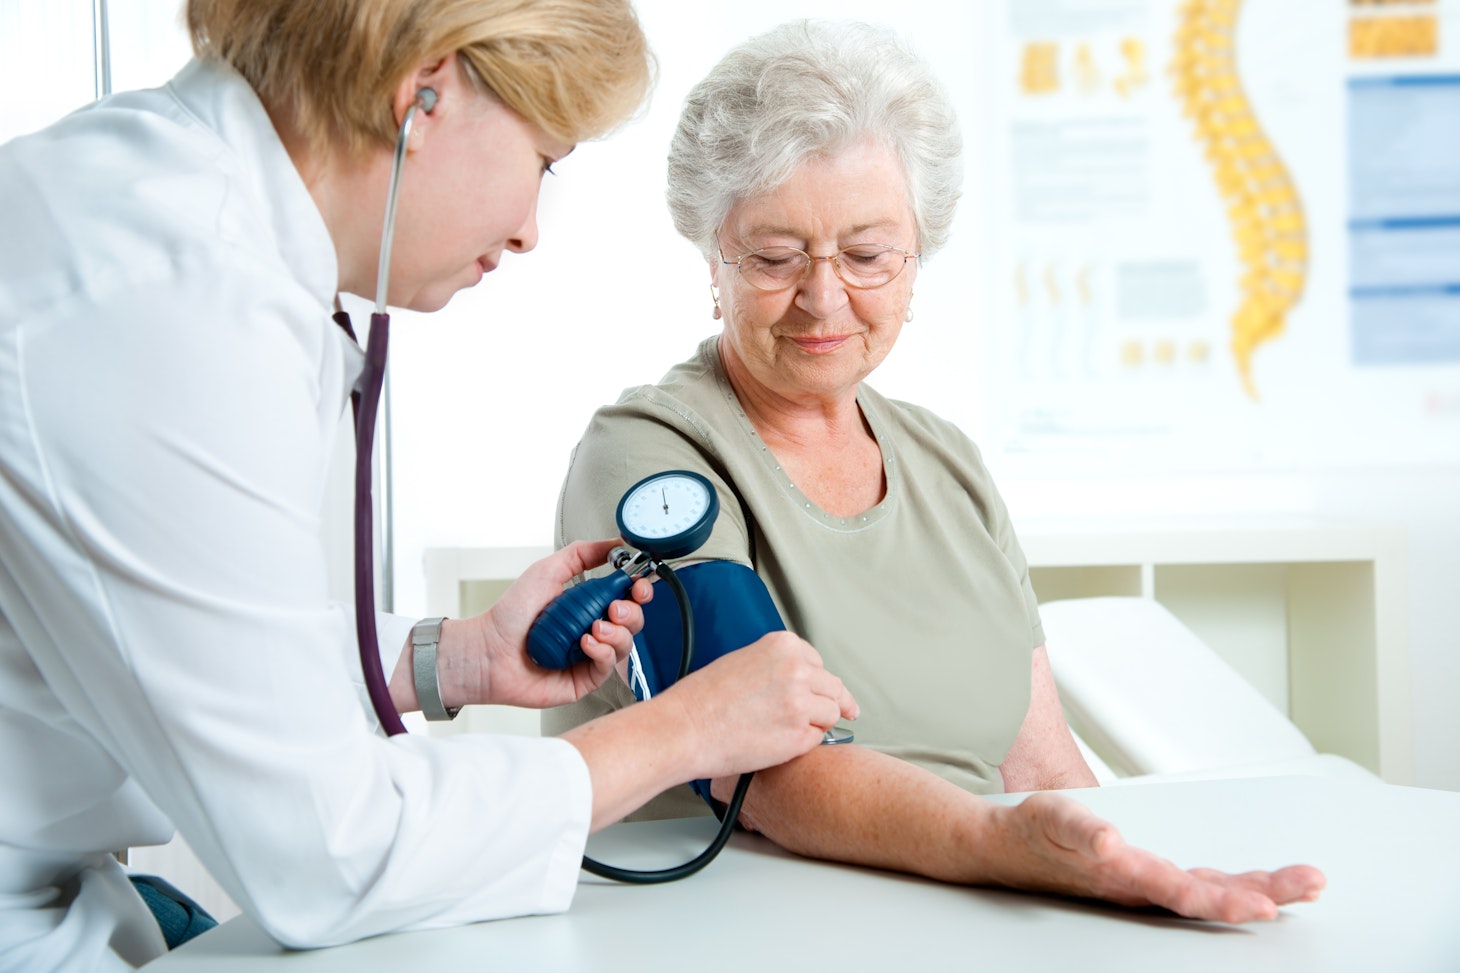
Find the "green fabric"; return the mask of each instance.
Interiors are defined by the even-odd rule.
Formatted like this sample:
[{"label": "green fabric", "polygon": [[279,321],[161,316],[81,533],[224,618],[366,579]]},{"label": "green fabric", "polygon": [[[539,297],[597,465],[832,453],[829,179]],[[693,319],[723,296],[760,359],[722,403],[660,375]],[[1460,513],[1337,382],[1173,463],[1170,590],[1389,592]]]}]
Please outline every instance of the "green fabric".
[{"label": "green fabric", "polygon": [[[704,341],[694,358],[672,369],[659,385],[627,389],[617,404],[598,410],[576,450],[561,494],[556,542],[615,536],[614,510],[624,491],[641,477],[670,467],[696,470],[711,479],[720,494],[721,512],[710,541],[689,560],[721,558],[752,565],[765,581],[788,628],[809,640],[856,695],[863,714],[853,727],[858,743],[912,761],[977,794],[1003,790],[998,768],[1021,725],[1029,704],[1031,653],[1044,640],[1026,564],[1003,504],[973,443],[952,424],[918,407],[885,399],[863,384],[857,401],[881,448],[888,491],[879,505],[851,518],[832,517],[797,490],[746,419],[720,365],[714,338]],[[617,678],[587,700],[544,714],[543,731],[555,733],[625,704],[633,698]],[[699,812],[684,787],[675,798],[653,804],[647,817]]]}]

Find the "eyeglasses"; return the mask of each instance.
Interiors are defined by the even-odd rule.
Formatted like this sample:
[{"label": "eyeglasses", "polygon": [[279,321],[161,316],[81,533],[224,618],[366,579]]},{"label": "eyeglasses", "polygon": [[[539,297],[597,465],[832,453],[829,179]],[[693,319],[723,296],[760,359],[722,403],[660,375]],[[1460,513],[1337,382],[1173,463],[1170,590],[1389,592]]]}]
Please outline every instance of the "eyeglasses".
[{"label": "eyeglasses", "polygon": [[722,265],[735,265],[748,284],[762,291],[780,291],[796,285],[809,274],[816,261],[831,261],[835,273],[848,287],[870,289],[884,286],[901,274],[907,262],[922,255],[887,245],[877,244],[860,244],[845,248],[830,256],[813,256],[796,248],[780,246],[759,249],[727,260],[721,250],[720,255]]}]

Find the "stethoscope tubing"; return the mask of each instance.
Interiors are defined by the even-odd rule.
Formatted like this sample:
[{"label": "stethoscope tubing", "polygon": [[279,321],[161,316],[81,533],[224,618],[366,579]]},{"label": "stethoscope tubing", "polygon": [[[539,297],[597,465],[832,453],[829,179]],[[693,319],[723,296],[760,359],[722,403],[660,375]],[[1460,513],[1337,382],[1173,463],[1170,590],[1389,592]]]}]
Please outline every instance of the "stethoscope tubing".
[{"label": "stethoscope tubing", "polygon": [[375,617],[373,502],[373,452],[376,420],[385,376],[389,338],[388,287],[400,183],[413,121],[418,110],[432,111],[437,97],[433,90],[425,87],[404,114],[394,149],[381,237],[375,305],[365,353],[366,360],[355,410],[356,450],[354,524],[355,600],[357,645],[367,692],[382,729],[391,736],[407,733],[391,698],[381,662]]},{"label": "stethoscope tubing", "polygon": [[418,93],[417,98],[405,111],[394,150],[380,245],[375,306],[375,314],[387,315],[388,284],[401,177],[408,148],[409,138],[416,113],[420,110],[428,114],[434,109],[438,97],[433,89],[423,88]]}]

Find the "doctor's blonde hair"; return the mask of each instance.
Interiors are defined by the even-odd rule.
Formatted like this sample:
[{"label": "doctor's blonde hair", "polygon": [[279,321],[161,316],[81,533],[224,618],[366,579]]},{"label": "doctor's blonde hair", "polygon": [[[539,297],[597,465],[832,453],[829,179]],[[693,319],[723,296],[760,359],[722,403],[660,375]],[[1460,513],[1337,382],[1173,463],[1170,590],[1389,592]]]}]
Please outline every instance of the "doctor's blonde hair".
[{"label": "doctor's blonde hair", "polygon": [[225,61],[246,79],[266,104],[282,106],[311,145],[355,154],[373,145],[393,146],[398,129],[392,105],[397,87],[417,66],[456,51],[472,80],[554,138],[572,144],[606,134],[635,113],[652,85],[655,63],[635,13],[627,0],[311,0],[187,0],[186,21],[197,57]]}]

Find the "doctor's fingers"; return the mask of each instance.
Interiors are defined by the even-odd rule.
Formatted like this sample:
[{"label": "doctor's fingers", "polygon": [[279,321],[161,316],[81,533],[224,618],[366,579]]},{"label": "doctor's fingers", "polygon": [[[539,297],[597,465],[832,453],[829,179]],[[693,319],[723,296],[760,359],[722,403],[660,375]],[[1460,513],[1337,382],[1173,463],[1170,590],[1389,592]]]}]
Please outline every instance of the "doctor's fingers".
[{"label": "doctor's fingers", "polygon": [[821,666],[802,659],[795,659],[788,662],[783,660],[766,672],[767,681],[759,694],[768,713],[763,717],[791,732],[808,734],[805,750],[820,742],[822,732],[832,727],[841,719],[855,719],[859,713],[855,699],[839,678]]},{"label": "doctor's fingers", "polygon": [[810,671],[807,688],[813,695],[812,702],[814,709],[812,723],[822,730],[830,729],[842,719],[855,720],[860,714],[859,706],[852,694],[837,676],[822,668]]},{"label": "doctor's fingers", "polygon": [[[628,630],[630,637],[643,629],[645,621],[641,605],[652,599],[652,585],[643,579],[637,579],[629,593],[633,600],[624,599],[611,602],[605,612],[607,621]],[[640,585],[650,592],[640,599]]]},{"label": "doctor's fingers", "polygon": [[[817,726],[831,726],[844,709],[855,712],[855,702],[838,678],[821,667],[819,657],[805,642],[783,631],[766,636],[746,647],[726,654],[670,687],[663,695],[682,700],[706,730],[714,726],[735,736],[747,733],[759,738],[769,730],[779,741],[771,745],[780,759],[768,760],[759,766],[782,762],[809,747],[799,742]],[[733,767],[735,773],[746,767]]]},{"label": "doctor's fingers", "polygon": [[645,577],[639,577],[634,583],[631,589],[631,594],[633,601],[639,604],[645,604],[651,601],[653,597],[654,587],[653,583]]},{"label": "doctor's fingers", "polygon": [[[604,659],[610,668],[619,662],[627,659],[634,644],[634,633],[642,628],[642,617],[637,606],[630,603],[615,602],[610,607],[608,614],[611,619],[620,614],[628,615],[631,621],[637,616],[637,622],[630,624],[619,624],[601,619],[595,620],[581,642],[585,652],[592,656],[588,651],[588,641],[592,639],[607,646],[610,651]],[[626,610],[620,613],[614,611],[615,605]]]},{"label": "doctor's fingers", "polygon": [[605,623],[594,622],[592,630],[581,637],[579,644],[587,659],[574,666],[564,674],[573,684],[573,699],[578,699],[598,688],[614,670],[620,656],[613,643],[595,638],[596,634]]},{"label": "doctor's fingers", "polygon": [[759,656],[769,668],[774,685],[782,688],[807,692],[834,702],[840,718],[855,719],[859,712],[857,704],[851,693],[837,676],[825,668],[821,656],[809,642],[787,631],[781,631],[768,634],[734,655],[749,653],[753,656]]},{"label": "doctor's fingers", "polygon": [[558,581],[562,583],[576,576],[606,565],[610,550],[622,543],[617,538],[594,541],[575,541],[543,560],[553,564],[558,574]]}]

